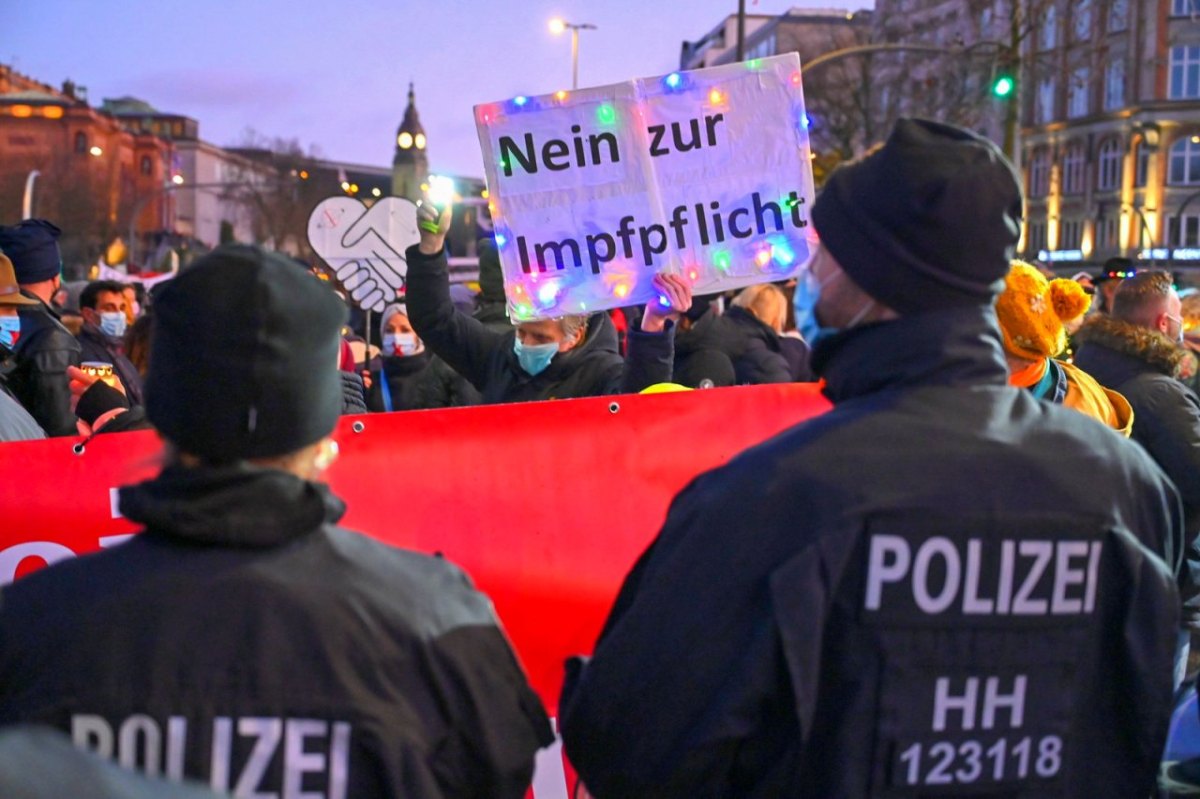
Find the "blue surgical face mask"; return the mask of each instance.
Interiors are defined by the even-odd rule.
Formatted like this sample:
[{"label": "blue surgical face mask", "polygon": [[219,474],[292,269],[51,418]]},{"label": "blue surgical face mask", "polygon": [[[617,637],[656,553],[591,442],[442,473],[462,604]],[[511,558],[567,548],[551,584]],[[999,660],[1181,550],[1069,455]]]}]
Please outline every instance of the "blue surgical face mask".
[{"label": "blue surgical face mask", "polygon": [[0,319],[0,344],[9,348],[13,348],[19,335],[21,326],[19,316],[2,316]]},{"label": "blue surgical face mask", "polygon": [[127,320],[124,312],[104,312],[100,314],[100,321],[99,328],[107,335],[113,337],[119,337],[123,335],[126,329]]},{"label": "blue surgical face mask", "polygon": [[835,271],[821,281],[812,272],[811,262],[799,275],[793,301],[797,328],[805,342],[812,348],[819,340],[837,334],[842,330],[854,327],[860,323],[875,305],[875,300],[868,300],[844,328],[822,326],[816,316],[816,308],[824,287],[830,284],[841,272]]},{"label": "blue surgical face mask", "polygon": [[539,345],[523,345],[518,336],[514,341],[514,352],[522,369],[532,376],[536,376],[546,369],[557,354],[559,345],[555,342]]},{"label": "blue surgical face mask", "polygon": [[838,332],[836,328],[821,326],[815,315],[821,292],[832,276],[824,281],[819,281],[812,272],[811,264],[799,274],[794,294],[794,310],[797,329],[803,339],[810,347],[815,345],[818,340]]}]

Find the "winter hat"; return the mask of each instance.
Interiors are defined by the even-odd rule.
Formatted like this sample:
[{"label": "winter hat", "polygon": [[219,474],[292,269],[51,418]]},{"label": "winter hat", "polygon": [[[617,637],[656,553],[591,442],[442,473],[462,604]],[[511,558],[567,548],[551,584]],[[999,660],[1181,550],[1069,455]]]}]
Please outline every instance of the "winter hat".
[{"label": "winter hat", "polygon": [[380,331],[386,330],[387,325],[391,318],[398,314],[408,316],[407,307],[405,303],[394,303],[386,306],[383,311],[380,318]]},{"label": "winter hat", "polygon": [[337,367],[340,349],[340,330],[346,319],[346,308],[326,285],[309,275],[287,257],[246,245],[225,245],[200,258],[155,293],[152,335],[154,350],[145,383],[146,413],[160,432],[186,452],[219,462],[287,454],[319,440],[333,429],[342,407],[342,388]]},{"label": "winter hat", "polygon": [[1092,301],[1077,281],[1062,279],[1047,280],[1036,268],[1024,262],[1014,261],[1006,280],[1004,290],[997,299],[996,306],[1004,349],[1011,355],[1032,360],[1056,356],[1066,348],[1067,341],[1064,323],[1077,319],[1087,312]]},{"label": "winter hat", "polygon": [[1019,236],[1022,199],[1017,173],[995,144],[965,129],[921,119],[900,119],[885,145],[860,160],[840,167],[832,173],[812,208],[812,219],[821,242],[852,280],[872,297],[902,315],[989,303],[1000,289]]},{"label": "winter hat", "polygon": [[483,302],[502,303],[506,301],[504,286],[503,274],[495,242],[492,238],[480,239],[478,244],[479,260],[479,270],[480,300]]},{"label": "winter hat", "polygon": [[0,305],[9,306],[36,306],[40,304],[38,300],[28,298],[21,294],[11,260],[2,252],[0,252]]},{"label": "winter hat", "polygon": [[62,231],[50,221],[39,219],[27,219],[14,226],[0,226],[0,248],[12,261],[18,283],[26,285],[49,280],[62,273],[62,259],[57,241]]}]

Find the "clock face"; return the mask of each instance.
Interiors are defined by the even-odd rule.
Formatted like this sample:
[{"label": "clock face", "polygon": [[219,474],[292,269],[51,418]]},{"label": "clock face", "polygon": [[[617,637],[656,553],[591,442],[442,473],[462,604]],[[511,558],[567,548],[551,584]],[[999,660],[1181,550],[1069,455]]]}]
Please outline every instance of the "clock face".
[{"label": "clock face", "polygon": [[418,133],[415,138],[415,144],[418,149],[424,149],[426,144],[426,138],[424,134]]},{"label": "clock face", "polygon": [[403,132],[398,135],[397,141],[400,148],[405,149],[411,148],[413,144],[413,138],[411,134],[407,132]]}]

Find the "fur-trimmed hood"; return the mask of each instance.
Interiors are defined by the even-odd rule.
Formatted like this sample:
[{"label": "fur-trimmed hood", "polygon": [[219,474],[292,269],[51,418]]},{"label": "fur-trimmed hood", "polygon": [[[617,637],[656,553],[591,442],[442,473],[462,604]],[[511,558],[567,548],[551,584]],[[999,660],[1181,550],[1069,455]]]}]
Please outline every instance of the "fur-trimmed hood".
[{"label": "fur-trimmed hood", "polygon": [[1077,344],[1093,344],[1107,348],[1140,360],[1162,373],[1172,377],[1176,376],[1185,356],[1184,350],[1161,332],[1105,315],[1098,315],[1083,324],[1075,336]]}]

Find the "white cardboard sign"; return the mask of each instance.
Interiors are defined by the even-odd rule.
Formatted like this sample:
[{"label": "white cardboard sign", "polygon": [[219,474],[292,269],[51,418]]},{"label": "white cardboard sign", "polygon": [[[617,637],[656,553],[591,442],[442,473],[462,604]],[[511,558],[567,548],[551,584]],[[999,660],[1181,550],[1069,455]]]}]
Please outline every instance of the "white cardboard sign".
[{"label": "white cardboard sign", "polygon": [[792,54],[606,86],[476,106],[475,115],[487,173],[491,209],[511,317],[516,321],[549,318],[657,301],[650,279],[658,271],[684,275],[699,295],[792,277],[806,260],[815,239],[807,218],[813,197],[809,142],[798,55]]}]

